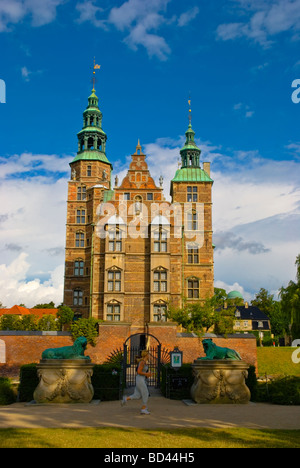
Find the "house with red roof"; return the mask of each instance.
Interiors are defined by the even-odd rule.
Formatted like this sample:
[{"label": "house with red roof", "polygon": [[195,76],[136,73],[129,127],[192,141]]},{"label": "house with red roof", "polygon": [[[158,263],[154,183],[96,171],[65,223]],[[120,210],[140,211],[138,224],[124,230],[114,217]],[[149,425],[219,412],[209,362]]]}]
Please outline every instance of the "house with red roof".
[{"label": "house with red roof", "polygon": [[57,308],[49,309],[46,308],[42,309],[33,308],[31,309],[21,306],[17,305],[12,306],[14,307],[8,308],[1,308],[0,311],[0,317],[4,315],[15,315],[19,316],[30,315],[34,315],[39,318],[41,318],[45,315],[53,315],[55,318],[58,310]]}]

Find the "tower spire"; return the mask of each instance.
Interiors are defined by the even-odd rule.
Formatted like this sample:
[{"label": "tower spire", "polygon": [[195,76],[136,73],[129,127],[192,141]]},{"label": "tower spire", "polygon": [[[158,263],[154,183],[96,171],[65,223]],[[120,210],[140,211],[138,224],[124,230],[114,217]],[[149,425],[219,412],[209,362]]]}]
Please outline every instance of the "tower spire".
[{"label": "tower spire", "polygon": [[95,92],[96,76],[96,71],[94,70],[100,70],[101,66],[97,64],[96,63],[95,56],[94,58],[93,74],[92,83],[93,83],[93,87],[92,92],[96,93]]}]

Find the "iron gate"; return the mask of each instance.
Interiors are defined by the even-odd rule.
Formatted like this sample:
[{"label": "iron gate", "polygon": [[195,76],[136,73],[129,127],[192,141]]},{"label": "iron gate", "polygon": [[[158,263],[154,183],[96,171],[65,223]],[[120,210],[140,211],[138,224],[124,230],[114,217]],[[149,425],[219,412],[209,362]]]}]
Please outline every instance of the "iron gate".
[{"label": "iron gate", "polygon": [[161,344],[157,338],[153,335],[145,333],[138,333],[140,334],[131,335],[125,342],[123,348],[123,363],[124,381],[126,387],[134,387],[136,383],[136,378],[137,360],[141,355],[141,351],[145,349],[149,350],[149,370],[152,374],[150,378],[147,379],[147,385],[158,388],[160,385],[161,352]]}]

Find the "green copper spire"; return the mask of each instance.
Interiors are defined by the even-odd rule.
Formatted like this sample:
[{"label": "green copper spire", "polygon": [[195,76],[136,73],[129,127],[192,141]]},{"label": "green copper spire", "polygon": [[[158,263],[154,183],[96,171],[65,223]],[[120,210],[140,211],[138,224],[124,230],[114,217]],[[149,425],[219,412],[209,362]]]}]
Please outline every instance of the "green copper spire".
[{"label": "green copper spire", "polygon": [[[186,136],[186,141],[184,147],[180,151],[182,163],[182,168],[189,167],[200,167],[200,157],[201,151],[196,144],[194,140],[195,136],[195,132],[192,128],[191,120],[192,120],[191,112],[191,108],[189,108],[189,124],[188,129],[185,134]],[[189,107],[191,102],[189,99]]]},{"label": "green copper spire", "polygon": [[91,94],[88,99],[88,105],[83,114],[83,129],[77,134],[78,140],[78,152],[73,162],[80,160],[99,160],[111,165],[106,156],[106,146],[107,136],[102,127],[102,113],[99,108],[99,100],[95,92],[94,86]]}]

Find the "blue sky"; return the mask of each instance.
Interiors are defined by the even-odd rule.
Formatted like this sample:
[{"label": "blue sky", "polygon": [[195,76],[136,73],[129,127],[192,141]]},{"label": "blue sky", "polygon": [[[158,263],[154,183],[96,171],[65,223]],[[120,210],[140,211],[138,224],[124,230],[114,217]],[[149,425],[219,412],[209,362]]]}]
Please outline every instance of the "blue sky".
[{"label": "blue sky", "polygon": [[96,87],[103,116],[103,127],[108,136],[107,155],[119,177],[125,174],[129,156],[134,152],[138,137],[147,155],[150,169],[155,179],[163,174],[166,197],[169,192],[169,180],[175,172],[188,120],[188,97],[192,100],[193,127],[202,152],[202,161],[211,161],[214,186],[215,279],[217,286],[224,286],[227,290],[238,289],[249,299],[263,286],[274,293],[295,276],[294,260],[299,252],[300,217],[299,124],[300,105],[292,101],[292,82],[300,77],[300,0],[236,0],[226,1],[132,0],[0,0],[0,78],[6,82],[6,103],[0,103],[0,300],[6,305],[23,302],[30,306],[40,301],[61,301],[65,237],[66,191],[70,161],[77,150],[76,133],[82,129],[82,114],[91,90],[93,57],[101,66]]}]

